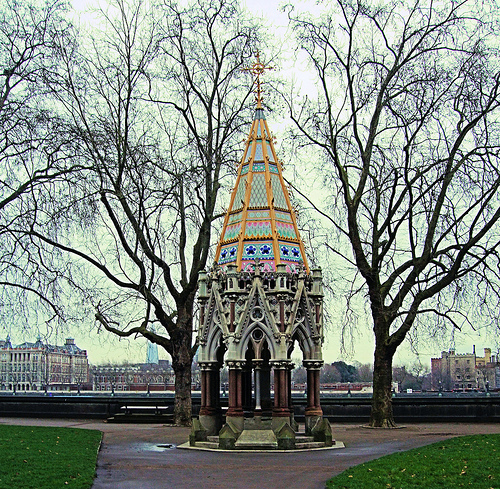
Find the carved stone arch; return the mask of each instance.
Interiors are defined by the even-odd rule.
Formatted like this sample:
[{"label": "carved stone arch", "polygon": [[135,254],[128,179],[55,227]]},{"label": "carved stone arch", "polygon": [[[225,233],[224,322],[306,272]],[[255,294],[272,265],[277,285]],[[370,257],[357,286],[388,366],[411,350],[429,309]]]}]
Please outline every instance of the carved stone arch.
[{"label": "carved stone arch", "polygon": [[268,327],[268,321],[269,323],[268,315],[265,308],[263,303],[258,293],[256,293],[248,302],[244,321],[240,321],[239,329],[238,333],[242,336],[240,337],[246,336],[246,331],[251,328],[253,324],[258,322],[263,324],[264,329]]},{"label": "carved stone arch", "polygon": [[201,352],[203,357],[203,361],[217,361],[217,355],[221,340],[223,337],[223,333],[221,328],[213,323],[208,336],[206,345],[202,347]]},{"label": "carved stone arch", "polygon": [[239,309],[239,317],[236,325],[235,332],[236,336],[241,336],[248,325],[250,321],[250,317],[251,311],[255,305],[258,299],[258,295],[256,292],[256,285],[254,284],[251,289],[245,302],[244,306]]},{"label": "carved stone arch", "polygon": [[200,329],[198,333],[199,342],[202,347],[207,344],[209,334],[213,328],[214,322],[215,311],[217,307],[216,302],[216,298],[214,290],[212,288],[209,298],[205,307],[205,311],[203,321],[200,325]]},{"label": "carved stone arch", "polygon": [[304,361],[310,359],[314,356],[315,349],[314,344],[309,336],[309,333],[305,330],[304,325],[300,323],[296,323],[296,326],[293,332],[292,337],[292,341],[297,341],[302,352]]},{"label": "carved stone arch", "polygon": [[229,302],[226,297],[223,300],[218,290],[214,289],[214,295],[216,308],[213,313],[213,317],[218,319],[218,324],[222,330],[223,334],[228,334],[229,332],[228,323],[229,307],[224,304]]},{"label": "carved stone arch", "polygon": [[251,342],[251,335],[256,329],[260,329],[263,333],[269,350],[271,354],[271,359],[274,359],[278,357],[278,351],[276,343],[272,335],[270,330],[267,325],[261,322],[252,322],[244,331],[240,342],[238,346],[239,354],[241,358],[245,358],[245,353]]}]

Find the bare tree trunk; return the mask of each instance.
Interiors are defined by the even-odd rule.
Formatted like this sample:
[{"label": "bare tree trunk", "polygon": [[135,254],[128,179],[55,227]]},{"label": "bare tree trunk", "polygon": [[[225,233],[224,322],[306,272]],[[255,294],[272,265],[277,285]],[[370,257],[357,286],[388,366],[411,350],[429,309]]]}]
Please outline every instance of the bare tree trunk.
[{"label": "bare tree trunk", "polygon": [[190,426],[191,422],[191,411],[192,407],[191,398],[191,370],[194,351],[192,344],[192,301],[190,298],[182,305],[178,307],[178,317],[176,325],[176,331],[172,333],[170,354],[172,359],[172,365],[175,376],[174,424],[185,426]]},{"label": "bare tree trunk", "polygon": [[390,428],[396,426],[393,418],[392,399],[392,370],[393,352],[384,344],[380,345],[378,340],[377,342],[374,359],[373,386],[372,408],[369,425],[372,427],[383,427]]},{"label": "bare tree trunk", "polygon": [[190,426],[191,422],[191,366],[190,353],[186,354],[186,348],[182,348],[177,350],[172,356],[172,363],[175,376],[175,391],[174,414],[174,423],[177,425],[186,426]]}]

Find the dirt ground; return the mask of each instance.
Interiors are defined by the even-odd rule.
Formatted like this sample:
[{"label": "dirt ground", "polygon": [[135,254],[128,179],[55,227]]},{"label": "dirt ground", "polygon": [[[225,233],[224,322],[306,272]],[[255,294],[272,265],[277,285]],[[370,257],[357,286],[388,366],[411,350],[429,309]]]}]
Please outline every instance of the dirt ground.
[{"label": "dirt ground", "polygon": [[444,423],[416,424],[406,424],[404,428],[388,430],[382,429],[370,429],[354,424],[343,424],[331,425],[335,438],[345,444],[345,448],[339,449],[281,453],[242,453],[184,450],[175,447],[188,441],[189,429],[155,424],[109,424],[101,421],[18,418],[0,418],[0,423],[30,425],[59,426],[101,430],[104,434],[102,446],[98,457],[97,476],[92,489],[189,489],[199,487],[203,489],[323,489],[327,480],[347,468],[384,455],[417,447],[455,436],[474,434],[500,433],[500,424],[448,424]]}]

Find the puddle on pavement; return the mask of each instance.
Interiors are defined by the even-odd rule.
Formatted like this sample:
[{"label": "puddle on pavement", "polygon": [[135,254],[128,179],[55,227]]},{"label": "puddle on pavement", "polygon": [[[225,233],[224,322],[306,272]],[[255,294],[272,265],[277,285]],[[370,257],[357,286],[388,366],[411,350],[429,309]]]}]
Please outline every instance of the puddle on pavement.
[{"label": "puddle on pavement", "polygon": [[164,452],[173,449],[177,446],[173,444],[160,444],[154,443],[144,442],[142,443],[137,443],[133,445],[133,450],[140,452],[150,451],[157,452]]}]

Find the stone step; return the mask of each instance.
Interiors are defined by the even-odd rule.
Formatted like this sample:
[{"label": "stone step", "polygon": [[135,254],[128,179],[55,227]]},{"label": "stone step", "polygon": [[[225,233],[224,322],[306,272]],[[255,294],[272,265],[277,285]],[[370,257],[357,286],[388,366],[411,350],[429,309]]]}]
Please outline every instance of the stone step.
[{"label": "stone step", "polygon": [[208,441],[199,441],[195,442],[195,444],[196,447],[201,448],[218,449],[219,448],[219,444],[218,442]]},{"label": "stone step", "polygon": [[207,436],[207,441],[211,442],[215,442],[219,443],[219,436],[217,435],[211,435]]},{"label": "stone step", "polygon": [[312,442],[314,441],[314,437],[312,436],[300,435],[296,435],[296,443],[299,442]]},{"label": "stone step", "polygon": [[278,445],[276,437],[272,430],[244,430],[241,434],[235,444],[235,448],[248,449],[275,449]]},{"label": "stone step", "polygon": [[296,440],[295,447],[297,449],[305,449],[320,448],[325,447],[325,443],[323,442],[316,442],[312,441],[306,442],[297,442]]}]

